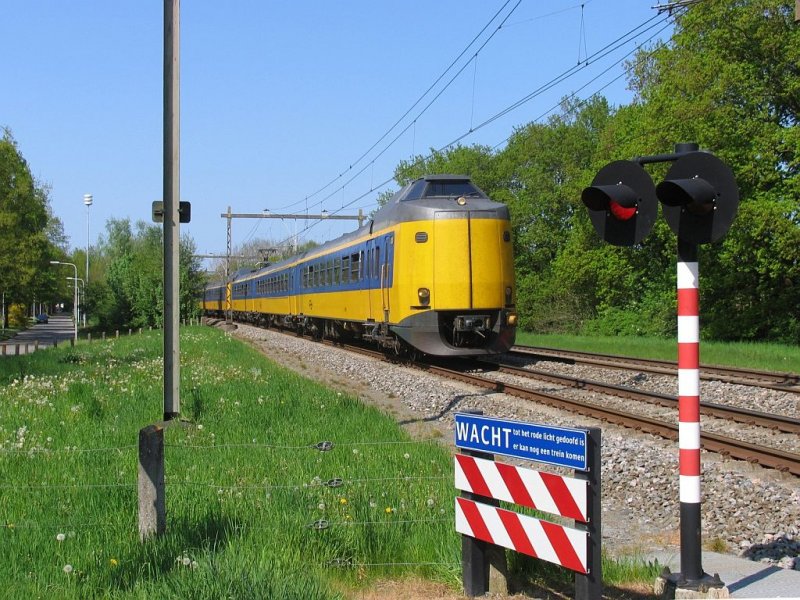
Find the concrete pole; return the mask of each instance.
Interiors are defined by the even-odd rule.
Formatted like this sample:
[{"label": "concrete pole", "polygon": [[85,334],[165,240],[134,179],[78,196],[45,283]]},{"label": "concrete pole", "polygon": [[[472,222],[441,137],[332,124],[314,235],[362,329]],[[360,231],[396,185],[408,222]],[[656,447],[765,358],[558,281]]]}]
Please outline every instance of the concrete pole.
[{"label": "concrete pole", "polygon": [[180,99],[179,90],[180,72],[180,0],[164,0],[164,49],[163,148],[164,254],[164,421],[179,417],[180,410],[179,287],[179,242],[180,160]]}]

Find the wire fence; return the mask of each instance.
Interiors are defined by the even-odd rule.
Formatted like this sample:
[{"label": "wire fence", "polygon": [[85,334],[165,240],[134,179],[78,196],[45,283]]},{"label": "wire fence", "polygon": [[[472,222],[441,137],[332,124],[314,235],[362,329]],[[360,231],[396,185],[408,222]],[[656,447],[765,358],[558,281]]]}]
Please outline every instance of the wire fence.
[{"label": "wire fence", "polygon": [[[452,472],[433,474],[415,473],[387,476],[364,476],[353,461],[361,458],[356,450],[365,447],[386,448],[386,455],[402,462],[410,455],[406,451],[392,452],[410,446],[431,445],[435,440],[355,440],[339,441],[326,440],[300,444],[258,443],[224,443],[206,444],[178,443],[164,444],[181,467],[179,475],[165,478],[166,490],[187,490],[191,499],[195,490],[217,491],[213,496],[224,496],[231,512],[220,516],[220,528],[236,535],[268,530],[275,525],[259,512],[259,503],[269,499],[272,492],[289,492],[306,498],[297,504],[297,512],[285,519],[285,526],[320,537],[321,543],[330,532],[370,528],[401,528],[404,536],[410,527],[440,527],[454,520],[446,512],[453,509],[440,498],[419,501],[415,507],[405,506],[402,500],[396,507],[379,496],[392,489],[409,493],[415,485],[440,484],[453,478]],[[332,469],[355,469],[350,475],[276,481],[274,472],[264,470],[235,478],[215,479],[215,474],[204,470],[199,479],[189,475],[186,451],[205,455],[209,452],[226,451],[244,454],[263,450],[288,453],[307,468],[316,469],[319,465],[315,462],[310,465],[303,457],[336,454],[345,459],[345,466],[331,465]],[[60,519],[37,519],[29,514],[10,510],[7,503],[0,504],[0,535],[16,535],[51,536],[59,542],[79,532],[97,532],[117,537],[137,536],[137,519],[127,512],[120,518],[104,520],[85,520],[80,504]],[[68,497],[102,497],[111,490],[119,490],[134,496],[138,483],[134,481],[35,481],[37,474],[34,468],[28,481],[7,480],[0,484],[0,490],[24,497],[40,497],[54,491],[53,502]],[[90,459],[90,466],[96,457],[125,457],[133,460],[137,445],[104,446],[95,447],[33,448],[0,448],[0,455],[49,460]],[[365,556],[340,556],[317,564],[324,568],[349,569],[436,568],[457,569],[457,563],[429,561],[369,561]],[[343,514],[349,501],[342,494],[343,489],[365,489],[369,498],[351,514]],[[194,499],[196,503],[210,502],[204,494]],[[253,497],[248,492],[266,495]]]}]

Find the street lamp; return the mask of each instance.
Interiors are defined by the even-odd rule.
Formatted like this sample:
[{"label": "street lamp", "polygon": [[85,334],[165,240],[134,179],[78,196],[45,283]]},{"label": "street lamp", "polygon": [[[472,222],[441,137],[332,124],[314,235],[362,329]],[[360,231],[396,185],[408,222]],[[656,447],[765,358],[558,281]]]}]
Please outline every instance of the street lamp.
[{"label": "street lamp", "polygon": [[85,273],[86,277],[86,282],[88,282],[89,268],[89,254],[90,232],[89,209],[93,202],[93,196],[90,194],[85,194],[83,198],[84,198],[84,203],[87,208],[87,234],[86,257],[86,269]]},{"label": "street lamp", "polygon": [[74,323],[74,338],[77,343],[78,337],[78,321],[79,317],[78,310],[78,278],[77,267],[75,264],[61,261],[50,261],[50,264],[55,265],[67,265],[73,267],[75,272],[74,283],[74,307],[73,311]]}]

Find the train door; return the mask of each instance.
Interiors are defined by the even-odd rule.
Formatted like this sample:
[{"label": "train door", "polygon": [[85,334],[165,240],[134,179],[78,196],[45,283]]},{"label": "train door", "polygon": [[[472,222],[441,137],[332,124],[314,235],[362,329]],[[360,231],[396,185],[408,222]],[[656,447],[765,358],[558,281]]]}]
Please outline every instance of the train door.
[{"label": "train door", "polygon": [[299,290],[295,286],[295,277],[300,267],[292,267],[288,273],[288,285],[287,289],[288,303],[287,309],[289,314],[297,314],[297,302]]},{"label": "train door", "polygon": [[382,237],[379,248],[383,252],[376,257],[376,264],[379,270],[379,277],[381,296],[382,313],[384,322],[390,322],[390,294],[392,286],[393,271],[392,267],[393,259],[394,241],[393,234],[389,234]]},{"label": "train door", "polygon": [[381,303],[378,274],[375,268],[375,255],[380,253],[378,239],[376,238],[367,240],[362,266],[364,277],[364,287],[367,296],[369,320],[382,321],[381,307]]}]

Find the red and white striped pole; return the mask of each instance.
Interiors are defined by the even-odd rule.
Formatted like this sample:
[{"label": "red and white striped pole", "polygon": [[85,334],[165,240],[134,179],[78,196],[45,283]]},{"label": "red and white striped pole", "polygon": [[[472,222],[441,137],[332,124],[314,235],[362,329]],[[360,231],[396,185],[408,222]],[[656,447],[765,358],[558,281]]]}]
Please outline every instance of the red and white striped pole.
[{"label": "red and white striped pole", "polygon": [[701,564],[701,481],[700,443],[699,336],[699,274],[697,245],[678,238],[677,288],[678,340],[679,445],[679,472],[681,573],[686,581],[696,581],[702,579],[704,574]]}]

